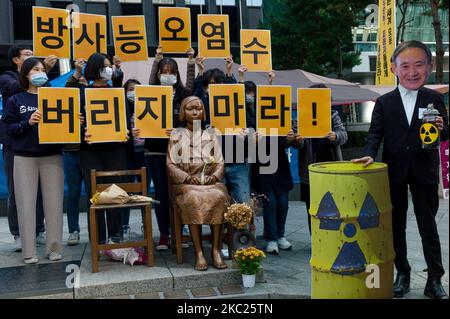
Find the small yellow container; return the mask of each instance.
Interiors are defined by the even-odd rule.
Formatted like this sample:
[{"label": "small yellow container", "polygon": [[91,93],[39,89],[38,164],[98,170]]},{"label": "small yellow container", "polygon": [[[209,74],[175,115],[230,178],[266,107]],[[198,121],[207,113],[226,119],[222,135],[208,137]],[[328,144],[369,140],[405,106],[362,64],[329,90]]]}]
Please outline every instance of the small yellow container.
[{"label": "small yellow container", "polygon": [[309,165],[311,203],[310,208],[312,235],[312,254],[310,263],[312,270],[312,282],[311,297],[315,299],[356,298],[393,298],[393,264],[394,256],[392,233],[392,210],[387,169],[387,165],[382,163],[374,163],[365,168],[360,163],[344,162],[323,162]]}]

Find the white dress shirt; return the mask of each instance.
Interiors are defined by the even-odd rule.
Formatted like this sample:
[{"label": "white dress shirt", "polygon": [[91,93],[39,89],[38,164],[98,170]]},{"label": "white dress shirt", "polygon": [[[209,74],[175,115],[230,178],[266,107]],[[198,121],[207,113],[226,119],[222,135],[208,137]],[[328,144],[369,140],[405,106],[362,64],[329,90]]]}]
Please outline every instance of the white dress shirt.
[{"label": "white dress shirt", "polygon": [[399,84],[398,86],[403,104],[409,125],[411,125],[411,123],[417,98],[418,91],[416,90],[409,90],[405,88],[401,85]]}]

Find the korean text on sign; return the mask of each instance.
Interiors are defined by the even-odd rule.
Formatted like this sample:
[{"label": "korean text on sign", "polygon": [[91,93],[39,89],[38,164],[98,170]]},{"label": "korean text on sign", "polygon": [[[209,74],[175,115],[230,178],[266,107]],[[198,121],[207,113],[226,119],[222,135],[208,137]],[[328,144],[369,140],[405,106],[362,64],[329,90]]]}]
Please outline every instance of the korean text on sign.
[{"label": "korean text on sign", "polygon": [[136,85],[135,114],[135,127],[140,130],[140,137],[147,138],[167,138],[166,131],[167,130],[172,128],[172,105],[173,87],[169,86],[152,86]]},{"label": "korean text on sign", "polygon": [[79,116],[80,110],[79,88],[60,88],[42,87],[38,89],[38,108],[42,115],[41,121],[38,125],[39,141],[40,144],[75,143],[80,143],[80,120]]},{"label": "korean text on sign", "polygon": [[324,138],[331,130],[331,89],[327,88],[310,88],[306,89],[297,89],[298,98],[297,96],[298,106],[298,129],[300,135],[306,138]]},{"label": "korean text on sign", "polygon": [[74,23],[72,27],[73,51],[73,59],[75,60],[81,58],[86,60],[94,53],[98,52],[103,53],[107,53],[107,36],[106,38],[107,23],[106,16],[100,15],[81,13],[77,12],[72,13]]},{"label": "korean text on sign", "polygon": [[148,55],[146,33],[144,16],[111,16],[113,29],[115,54],[120,57],[122,61],[148,61]]},{"label": "korean text on sign", "polygon": [[55,55],[59,58],[70,58],[70,30],[69,32],[70,23],[69,10],[40,7],[33,6],[32,10],[33,14],[33,47],[35,56],[44,57],[51,55]]},{"label": "korean text on sign", "polygon": [[270,30],[247,30],[241,29],[241,64],[247,67],[248,71],[263,72],[268,72],[272,70],[271,40],[271,35]]},{"label": "korean text on sign", "polygon": [[125,97],[125,91],[121,88],[91,88],[85,90],[85,102],[87,130],[92,135],[90,139],[92,143],[111,142],[122,142],[126,141],[127,131],[126,120]]},{"label": "korean text on sign", "polygon": [[271,135],[275,128],[278,130],[277,136],[285,136],[291,129],[291,98],[292,90],[290,86],[283,86],[261,85],[257,87],[257,124],[258,132],[265,135]]},{"label": "korean text on sign", "polygon": [[228,15],[198,15],[198,28],[199,50],[199,56],[211,58],[225,58],[230,56],[229,24]]},{"label": "korean text on sign", "polygon": [[232,135],[239,134],[242,129],[246,127],[245,93],[244,85],[242,84],[210,84],[209,87],[210,92],[209,95],[210,109],[211,125],[218,129],[223,135]]},{"label": "korean text on sign", "polygon": [[191,46],[191,23],[190,8],[159,7],[159,45],[162,46],[165,53],[185,53]]}]

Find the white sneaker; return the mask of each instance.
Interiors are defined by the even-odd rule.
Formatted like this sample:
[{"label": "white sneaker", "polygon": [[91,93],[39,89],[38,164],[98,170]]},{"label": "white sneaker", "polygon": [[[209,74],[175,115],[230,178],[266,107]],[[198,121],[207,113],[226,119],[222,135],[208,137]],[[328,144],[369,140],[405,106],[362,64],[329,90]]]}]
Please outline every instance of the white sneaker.
[{"label": "white sneaker", "polygon": [[22,247],[21,240],[20,236],[15,235],[14,238],[13,251],[16,252],[20,252],[22,251]]},{"label": "white sneaker", "polygon": [[48,257],[48,259],[51,261],[55,261],[63,259],[62,254],[55,252],[51,252]]},{"label": "white sneaker", "polygon": [[68,246],[78,245],[80,242],[80,235],[78,231],[74,231],[73,233],[69,233],[69,235],[67,243]]},{"label": "white sneaker", "polygon": [[46,245],[46,239],[45,232],[39,232],[37,235],[36,239],[36,243],[39,245]]},{"label": "white sneaker", "polygon": [[279,249],[286,250],[291,250],[292,248],[292,244],[288,241],[287,241],[285,237],[284,237],[277,239],[277,242]]},{"label": "white sneaker", "polygon": [[276,241],[269,241],[267,244],[266,251],[267,253],[278,254],[278,245]]},{"label": "white sneaker", "polygon": [[25,264],[34,264],[38,263],[38,258],[36,257],[32,257],[28,258],[24,258],[23,260]]}]

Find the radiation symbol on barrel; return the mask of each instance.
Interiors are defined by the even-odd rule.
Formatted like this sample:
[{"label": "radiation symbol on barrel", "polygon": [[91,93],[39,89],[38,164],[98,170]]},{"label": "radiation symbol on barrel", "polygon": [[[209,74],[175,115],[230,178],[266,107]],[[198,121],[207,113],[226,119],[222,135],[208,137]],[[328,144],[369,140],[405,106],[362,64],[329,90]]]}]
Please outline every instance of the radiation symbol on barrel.
[{"label": "radiation symbol on barrel", "polygon": [[424,144],[431,144],[435,142],[438,138],[439,137],[438,130],[436,126],[430,123],[425,123],[421,126],[420,131],[420,137]]},{"label": "radiation symbol on barrel", "polygon": [[[352,275],[356,273],[364,272],[367,262],[365,257],[359,245],[357,240],[351,241],[358,231],[358,227],[353,223],[346,223],[343,227],[343,234],[349,241],[344,243],[331,268],[331,272],[343,275]],[[331,193],[327,192],[321,200],[316,216],[320,219],[320,224],[319,228],[324,230],[339,231],[344,220],[340,218],[340,213],[333,198]],[[367,193],[359,214],[357,220],[357,224],[359,224],[359,231],[378,227],[380,214],[377,206],[371,194]],[[351,273],[347,269],[352,269]]]}]

